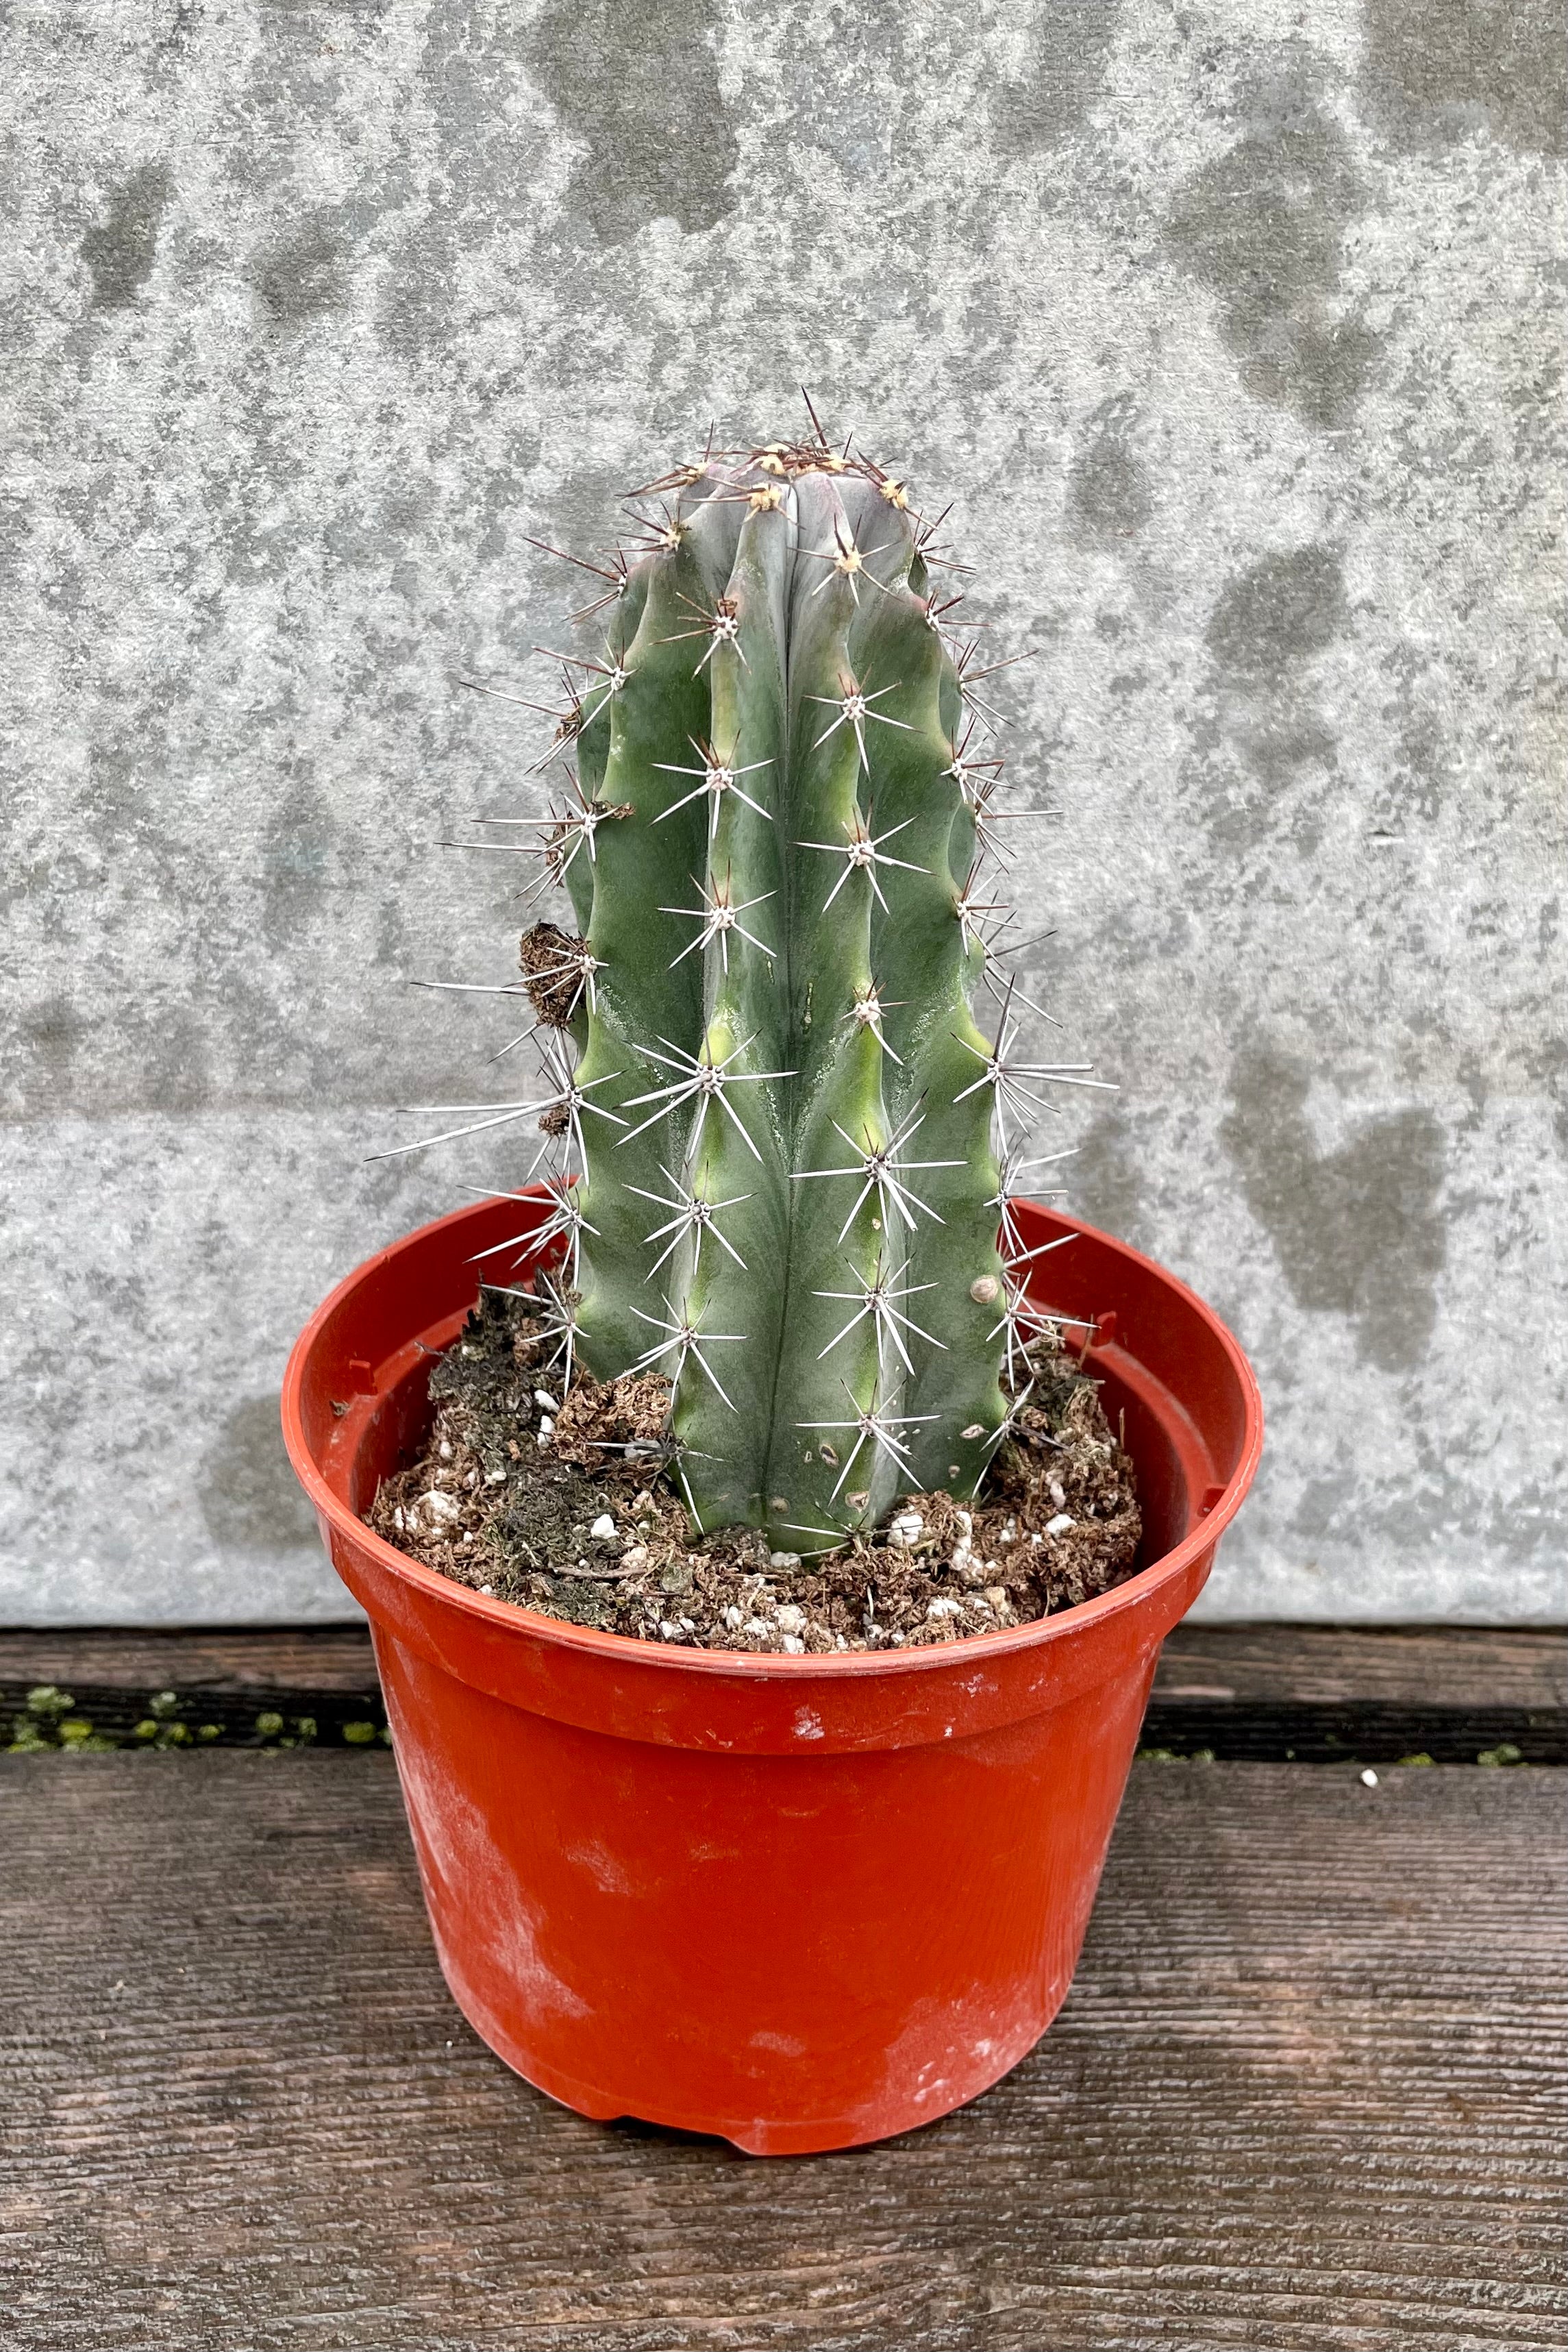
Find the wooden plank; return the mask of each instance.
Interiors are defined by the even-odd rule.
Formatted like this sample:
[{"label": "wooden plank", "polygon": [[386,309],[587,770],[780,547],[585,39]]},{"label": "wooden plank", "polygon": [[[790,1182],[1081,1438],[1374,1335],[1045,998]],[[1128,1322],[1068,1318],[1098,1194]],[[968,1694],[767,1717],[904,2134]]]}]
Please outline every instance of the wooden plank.
[{"label": "wooden plank", "polygon": [[[89,1724],[98,1738],[131,1742],[141,1736],[240,1746],[310,1743],[341,1745],[346,1727],[355,1740],[385,1722],[368,1628],[359,1625],[325,1628],[160,1631],[13,1632],[0,1634],[0,1745],[39,1722],[28,1710],[28,1693],[42,1685],[68,1696],[70,1719]],[[45,1736],[51,1736],[48,1710],[42,1718]]]},{"label": "wooden plank", "polygon": [[1142,1735],[1145,1745],[1188,1756],[1203,1750],[1222,1759],[1385,1762],[1423,1752],[1436,1762],[1467,1762],[1511,1751],[1529,1763],[1568,1764],[1568,1634],[1557,1629],[1341,1628],[1322,1626],[1183,1624],[1166,1639]]},{"label": "wooden plank", "polygon": [[[1165,1645],[1155,1688],[1162,1698],[1199,1695],[1277,1702],[1420,1701],[1549,1707],[1568,1705],[1568,1632],[1562,1629],[1389,1627],[1186,1622],[1175,1629]],[[0,1630],[0,1684],[71,1683],[155,1689],[189,1686],[244,1693],[259,1688],[363,1689],[374,1672],[368,1629],[357,1624],[292,1628]]]},{"label": "wooden plank", "polygon": [[[1467,1761],[1512,1747],[1527,1762],[1568,1763],[1568,1636],[1556,1631],[1239,1626],[1179,1626],[1165,1646],[1144,1734],[1145,1746],[1186,1755],[1206,1751],[1222,1759],[1382,1762],[1425,1751],[1436,1761]],[[73,1716],[114,1739],[132,1738],[156,1693],[174,1692],[173,1721],[228,1746],[309,1737],[327,1745],[340,1743],[345,1727],[383,1720],[368,1634],[362,1625],[313,1629],[161,1632],[14,1633],[0,1635],[0,1745],[24,1713],[28,1689],[47,1684],[70,1694]],[[258,1732],[257,1720],[282,1717],[282,1727]]]},{"label": "wooden plank", "polygon": [[431,1955],[390,1757],[21,1757],[0,1762],[0,2022],[8,2095],[0,2109],[0,2294],[6,2352],[1557,2352],[1568,2324],[1563,2137],[1568,1943],[1560,1779],[1533,1771],[1394,1770],[1369,1790],[1345,1768],[1145,1765],[1136,1768],[1076,1988],[1039,2052],[972,2108],[897,2143],[831,2158],[770,2165],[642,2126],[598,2127],[549,2104],[492,2059],[451,2009]]},{"label": "wooden plank", "polygon": [[1165,1643],[1155,1685],[1156,1697],[1223,1696],[1238,1702],[1483,1705],[1559,1709],[1568,1704],[1568,1631],[1559,1628],[1383,1627],[1301,1624],[1186,1623],[1176,1627]]},{"label": "wooden plank", "polygon": [[44,1684],[129,1688],[146,1693],[170,1688],[197,1688],[239,1696],[298,1689],[361,1691],[376,1687],[376,1677],[368,1627],[355,1624],[298,1628],[12,1630],[0,1632],[0,1687],[25,1687]]}]

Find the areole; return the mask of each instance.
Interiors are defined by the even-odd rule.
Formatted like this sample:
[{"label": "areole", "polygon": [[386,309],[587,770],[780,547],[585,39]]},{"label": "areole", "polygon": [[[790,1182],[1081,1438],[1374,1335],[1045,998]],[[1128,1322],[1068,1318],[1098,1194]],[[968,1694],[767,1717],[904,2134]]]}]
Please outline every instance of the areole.
[{"label": "areole", "polygon": [[[1234,1339],[1196,1295],[1145,1256],[1074,1220],[1025,1201],[1012,1209],[1028,1245],[1071,1238],[1051,1255],[1048,1305],[1075,1332],[1138,1467],[1148,1562],[1122,1587],[1057,1617],[936,1648],[799,1658],[685,1650],[597,1633],[486,1599],[413,1562],[372,1534],[359,1515],[426,1426],[430,1356],[454,1340],[476,1294],[476,1258],[519,1231],[517,1201],[492,1199],[422,1228],[357,1268],[319,1309],[293,1350],[283,1391],[284,1435],[337,1570],[369,1614],[436,1949],[458,2005],[494,2051],[535,2085],[579,2111],[717,2133],[755,2154],[806,2153],[880,2138],[945,2114],[999,2079],[1045,2031],[1069,1987],[1132,1756],[1160,1641],[1195,1599],[1259,1463],[1263,1415],[1251,1370]],[[543,1188],[523,1214],[545,1225],[552,1201]]]}]

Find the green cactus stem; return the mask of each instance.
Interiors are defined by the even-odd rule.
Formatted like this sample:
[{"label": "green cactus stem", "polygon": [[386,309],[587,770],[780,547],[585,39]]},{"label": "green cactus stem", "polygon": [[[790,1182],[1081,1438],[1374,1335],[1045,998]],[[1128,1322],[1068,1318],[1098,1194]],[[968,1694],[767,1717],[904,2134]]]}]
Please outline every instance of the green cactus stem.
[{"label": "green cactus stem", "polygon": [[564,1156],[551,1175],[550,1232],[569,1246],[557,1299],[563,1345],[601,1379],[650,1368],[670,1376],[673,1464],[699,1527],[753,1523],[796,1553],[837,1544],[909,1490],[975,1491],[1008,1420],[1003,1381],[1029,1313],[1004,1179],[1059,1067],[1017,1062],[1009,991],[994,1039],[977,1026],[974,1006],[1000,911],[979,878],[999,761],[987,754],[972,646],[955,650],[920,524],[898,479],[819,440],[712,458],[654,487],[637,548],[601,570],[610,629],[602,656],[579,663],[550,761],[576,759],[542,832],[546,877],[569,896],[578,930],[541,922],[524,938],[523,982],[543,1031],[549,1091],[542,1102],[476,1107],[475,1127],[538,1112],[546,1137]]}]

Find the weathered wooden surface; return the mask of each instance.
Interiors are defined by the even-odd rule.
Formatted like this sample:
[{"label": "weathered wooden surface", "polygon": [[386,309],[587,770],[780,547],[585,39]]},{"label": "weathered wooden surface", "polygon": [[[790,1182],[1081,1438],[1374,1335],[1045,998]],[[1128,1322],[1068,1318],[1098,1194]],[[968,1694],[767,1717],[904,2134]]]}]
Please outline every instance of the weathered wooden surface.
[{"label": "weathered wooden surface", "polygon": [[[1145,1745],[1248,1760],[1392,1760],[1423,1750],[1438,1761],[1471,1761],[1507,1742],[1532,1762],[1568,1762],[1568,1634],[1553,1631],[1181,1625],[1170,1637],[1160,1663],[1144,1737]],[[295,1736],[303,1717],[318,1740],[334,1745],[346,1725],[382,1719],[368,1632],[347,1626],[300,1630],[170,1633],[0,1633],[0,1747],[32,1686],[53,1684],[71,1694],[74,1713],[112,1737],[130,1737],[155,1693],[174,1691],[180,1718],[193,1728],[210,1725],[225,1745]],[[257,1734],[257,1716],[283,1715],[282,1733]]]},{"label": "weathered wooden surface", "polygon": [[1424,1751],[1438,1762],[1470,1762],[1508,1744],[1531,1762],[1568,1764],[1568,1633],[1557,1629],[1341,1628],[1322,1626],[1182,1624],[1166,1639],[1142,1735],[1145,1744],[1188,1753],[1206,1748],[1221,1759],[1386,1761]]},{"label": "weathered wooden surface", "polygon": [[0,1632],[0,1685],[59,1682],[152,1690],[172,1686],[245,1694],[257,1689],[375,1688],[376,1675],[368,1628],[358,1623],[326,1627],[150,1631],[119,1629],[48,1631],[26,1629]]},{"label": "weathered wooden surface", "polygon": [[[1228,1696],[1240,1700],[1487,1703],[1560,1707],[1568,1703],[1568,1632],[1560,1630],[1188,1623],[1175,1628],[1165,1646],[1155,1687],[1160,1696]],[[0,1631],[0,1683],[26,1685],[78,1678],[86,1684],[154,1689],[173,1685],[246,1693],[259,1688],[368,1688],[375,1682],[369,1632],[361,1623],[336,1626],[263,1629]]]},{"label": "weathered wooden surface", "polygon": [[134,1740],[137,1724],[181,1724],[186,1736],[235,1745],[319,1743],[339,1746],[346,1725],[381,1727],[385,1718],[369,1633],[362,1624],[339,1627],[152,1632],[90,1631],[0,1633],[0,1748],[27,1721],[29,1691],[45,1685],[70,1697],[69,1716],[113,1740]]},{"label": "weathered wooden surface", "polygon": [[1166,1642],[1156,1676],[1155,1695],[1162,1699],[1204,1696],[1285,1703],[1484,1704],[1562,1708],[1568,1704],[1568,1631],[1553,1628],[1348,1627],[1272,1623],[1187,1623],[1176,1626]]},{"label": "weathered wooden surface", "polygon": [[1558,2352],[1568,2328],[1563,2153],[1567,1942],[1561,1778],[1533,1771],[1394,1770],[1371,1790],[1347,1768],[1153,1764],[1137,1767],[1078,1980],[1058,2025],[1010,2079],[971,2108],[900,2143],[831,2158],[765,2165],[709,2143],[581,2121],[531,2091],[483,2050],[449,2004],[432,1958],[389,1757],[215,1754],[17,1758],[0,1761],[0,2013],[5,2048],[0,2146],[0,2341],[11,2352],[1068,2352],[1096,2346],[1144,2352]]}]

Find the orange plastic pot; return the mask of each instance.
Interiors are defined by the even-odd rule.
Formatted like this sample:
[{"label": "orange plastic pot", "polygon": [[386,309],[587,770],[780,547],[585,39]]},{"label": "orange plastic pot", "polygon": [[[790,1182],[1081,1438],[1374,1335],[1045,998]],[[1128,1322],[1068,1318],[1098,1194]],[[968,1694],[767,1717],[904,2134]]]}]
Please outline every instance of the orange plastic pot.
[{"label": "orange plastic pot", "polygon": [[518,1231],[516,1201],[469,1207],[416,1232],[358,1268],[319,1308],[293,1351],[283,1392],[284,1434],[337,1570],[368,1612],[435,1946],[455,2001],[487,2044],[532,2084],[574,2109],[719,2134],[755,2154],[803,2153],[871,2141],[924,2123],[976,2096],[1014,2066],[1051,2021],[1071,1979],[1134,1750],[1160,1642],[1196,1598],[1260,1455],[1262,1410],[1247,1359],[1214,1314],[1168,1272],[1104,1234],[1030,1203],[1018,1211],[1029,1242],[1074,1234],[1049,1261],[1049,1305],[1093,1327],[1089,1362],[1138,1467],[1147,1564],[1112,1593],[1042,1622],[938,1648],[791,1658],[670,1649],[565,1624],[478,1595],[413,1562],[372,1534],[358,1515],[427,1427],[429,1353],[452,1342],[476,1295],[476,1255]]}]

